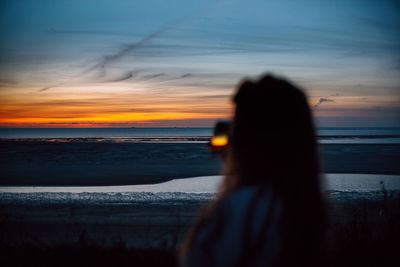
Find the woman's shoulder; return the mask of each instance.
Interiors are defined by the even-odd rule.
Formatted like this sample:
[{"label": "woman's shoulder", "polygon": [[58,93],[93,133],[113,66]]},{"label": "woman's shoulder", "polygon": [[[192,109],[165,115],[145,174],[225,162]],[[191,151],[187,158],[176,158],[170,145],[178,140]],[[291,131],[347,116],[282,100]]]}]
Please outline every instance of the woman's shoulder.
[{"label": "woman's shoulder", "polygon": [[[275,193],[268,188],[253,187],[249,186],[238,189],[223,197],[217,202],[212,211],[198,230],[193,244],[189,253],[185,258],[183,266],[196,266],[195,262],[200,263],[205,263],[197,265],[220,266],[220,265],[229,266],[233,266],[238,265],[251,250],[254,253],[252,257],[256,266],[260,263],[266,263],[261,255],[270,255],[269,259],[274,260],[281,241],[280,235],[278,231],[281,211],[281,205],[279,199]],[[276,245],[271,246],[272,243]]]},{"label": "woman's shoulder", "polygon": [[282,204],[281,198],[275,191],[268,187],[251,186],[247,186],[236,190],[225,196],[221,198],[218,203],[217,208],[221,209],[222,208],[232,209],[234,211],[243,212],[251,210],[253,208],[257,207],[257,210],[263,210],[274,207],[279,209]]},{"label": "woman's shoulder", "polygon": [[228,225],[224,225],[230,231],[239,232],[248,231],[247,233],[243,233],[243,235],[250,235],[250,242],[253,242],[259,234],[266,230],[265,228],[273,229],[277,230],[282,219],[283,202],[282,201],[278,194],[268,187],[258,187],[248,186],[237,190],[225,196],[217,203],[214,216],[224,218],[220,221],[229,222]]}]

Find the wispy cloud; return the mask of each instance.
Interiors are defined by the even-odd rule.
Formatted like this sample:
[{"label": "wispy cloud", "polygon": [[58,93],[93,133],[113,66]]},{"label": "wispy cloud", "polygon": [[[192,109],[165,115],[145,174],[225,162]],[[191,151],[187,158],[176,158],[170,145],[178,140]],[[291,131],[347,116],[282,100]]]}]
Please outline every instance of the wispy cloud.
[{"label": "wispy cloud", "polygon": [[[129,44],[115,53],[109,54],[102,57],[94,64],[84,70],[77,75],[76,75],[75,79],[79,78],[87,74],[92,73],[96,71],[100,77],[104,76],[105,72],[107,66],[112,63],[121,59],[134,50],[143,46],[148,42],[153,39],[157,37],[175,25],[176,22],[173,23],[165,24],[153,32],[149,34],[140,40],[136,42]],[[69,84],[69,82],[65,82],[54,85],[45,87],[39,90],[41,92],[46,91],[52,88]],[[131,78],[128,74],[125,78],[127,77]]]},{"label": "wispy cloud", "polygon": [[104,82],[118,82],[128,80],[136,76],[138,72],[139,71],[130,71],[126,72],[127,73],[121,75],[121,76],[114,78],[103,81]]},{"label": "wispy cloud", "polygon": [[314,104],[313,108],[315,109],[319,107],[322,103],[329,102],[335,102],[334,100],[326,98],[320,98],[318,102],[315,104]]}]

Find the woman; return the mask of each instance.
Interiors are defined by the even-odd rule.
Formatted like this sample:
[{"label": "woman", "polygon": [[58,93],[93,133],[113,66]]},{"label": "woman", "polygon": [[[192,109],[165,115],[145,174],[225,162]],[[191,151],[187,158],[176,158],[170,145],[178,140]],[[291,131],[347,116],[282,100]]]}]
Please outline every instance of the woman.
[{"label": "woman", "polygon": [[235,104],[235,112],[229,136],[229,141],[225,157],[224,179],[216,200],[207,206],[183,243],[180,260],[182,266],[309,266],[317,265],[324,229],[323,207],[319,185],[319,168],[316,142],[310,110],[304,93],[299,89],[287,81],[267,75],[256,81],[244,81],[239,88],[233,100]]}]

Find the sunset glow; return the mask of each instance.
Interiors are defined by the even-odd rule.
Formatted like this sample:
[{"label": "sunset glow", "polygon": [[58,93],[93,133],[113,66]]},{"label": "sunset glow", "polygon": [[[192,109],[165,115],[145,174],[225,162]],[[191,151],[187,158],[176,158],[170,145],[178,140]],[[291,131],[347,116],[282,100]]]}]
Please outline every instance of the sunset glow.
[{"label": "sunset glow", "polygon": [[101,114],[88,117],[81,117],[61,118],[56,115],[45,117],[36,117],[8,118],[0,119],[0,123],[4,124],[25,125],[23,124],[37,123],[41,124],[60,123],[66,124],[71,123],[75,123],[84,124],[85,121],[88,122],[106,123],[115,122],[123,123],[124,122],[143,122],[157,120],[169,120],[192,119],[203,119],[208,118],[216,119],[221,116],[218,114],[206,114],[186,113],[183,112],[179,113],[130,113],[108,114]]},{"label": "sunset glow", "polygon": [[[89,1],[73,4],[64,1],[48,2],[38,6],[35,1],[23,0],[23,4],[7,1],[1,10],[0,83],[0,127],[212,127],[216,120],[229,119],[232,111],[231,97],[243,77],[255,78],[264,73],[269,72],[286,77],[304,89],[309,97],[309,103],[318,126],[400,126],[400,69],[398,63],[400,35],[399,5],[392,1],[361,4],[356,0],[346,1],[331,6],[311,1],[307,4],[284,1],[257,1],[250,3],[243,1],[160,2],[152,0],[121,4],[102,1],[96,3],[96,12],[91,12],[94,4]],[[285,99],[274,99],[280,102],[285,109]]]}]

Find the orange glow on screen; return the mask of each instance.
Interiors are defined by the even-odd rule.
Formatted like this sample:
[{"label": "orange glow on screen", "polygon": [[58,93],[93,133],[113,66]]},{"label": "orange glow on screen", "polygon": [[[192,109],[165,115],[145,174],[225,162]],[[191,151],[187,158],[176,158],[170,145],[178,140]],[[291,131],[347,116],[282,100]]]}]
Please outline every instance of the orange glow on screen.
[{"label": "orange glow on screen", "polygon": [[227,146],[228,142],[228,137],[226,136],[215,136],[211,138],[211,145],[215,147],[220,147]]}]

